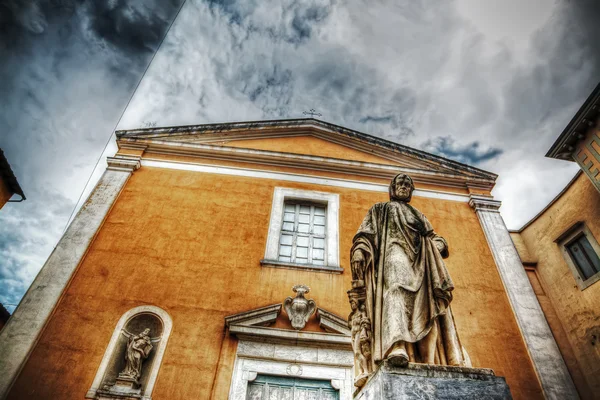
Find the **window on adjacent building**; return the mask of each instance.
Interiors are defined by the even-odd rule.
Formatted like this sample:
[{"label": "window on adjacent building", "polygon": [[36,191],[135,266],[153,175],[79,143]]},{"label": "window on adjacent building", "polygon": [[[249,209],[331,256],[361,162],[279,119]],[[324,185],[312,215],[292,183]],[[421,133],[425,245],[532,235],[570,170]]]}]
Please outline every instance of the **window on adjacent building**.
[{"label": "window on adjacent building", "polygon": [[600,259],[594,250],[590,242],[585,234],[581,234],[566,245],[567,250],[578,270],[584,280],[588,279],[600,271]]},{"label": "window on adjacent building", "polygon": [[569,229],[556,240],[562,251],[565,259],[575,278],[580,289],[584,289],[600,279],[600,246],[592,233],[583,222],[578,222]]},{"label": "window on adjacent building", "polygon": [[339,219],[339,195],[332,193],[277,187],[274,192],[265,256],[261,262],[262,266],[288,268],[309,269],[317,271],[340,273],[344,271],[339,265],[339,234],[338,229]]},{"label": "window on adjacent building", "polygon": [[326,219],[326,207],[323,205],[314,205],[290,201],[284,202],[284,209],[280,240],[278,261],[306,264],[325,265]]}]

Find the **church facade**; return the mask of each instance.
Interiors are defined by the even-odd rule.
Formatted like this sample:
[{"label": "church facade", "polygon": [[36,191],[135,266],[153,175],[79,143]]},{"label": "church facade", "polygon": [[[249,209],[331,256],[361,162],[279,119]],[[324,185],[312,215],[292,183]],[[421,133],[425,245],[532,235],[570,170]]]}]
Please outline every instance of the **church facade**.
[{"label": "church facade", "polygon": [[0,399],[248,399],[279,398],[352,399],[355,373],[347,317],[350,312],[347,291],[351,288],[350,255],[352,240],[367,211],[374,203],[388,201],[388,183],[398,172],[408,173],[416,185],[411,204],[423,213],[448,244],[446,265],[455,285],[452,313],[466,354],[472,367],[488,368],[506,379],[514,399],[579,398],[573,382],[498,209],[501,204],[490,195],[496,179],[495,174],[315,119],[299,119],[140,129],[117,132],[118,153],[107,159],[107,170],[55,249],[0,336]]}]

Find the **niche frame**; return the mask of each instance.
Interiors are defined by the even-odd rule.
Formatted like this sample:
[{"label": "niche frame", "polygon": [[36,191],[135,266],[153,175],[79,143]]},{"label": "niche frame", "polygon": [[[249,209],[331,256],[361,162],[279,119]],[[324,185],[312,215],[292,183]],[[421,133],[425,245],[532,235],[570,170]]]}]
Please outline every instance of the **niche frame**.
[{"label": "niche frame", "polygon": [[130,320],[141,314],[151,314],[158,318],[162,324],[162,334],[161,339],[156,347],[154,359],[148,378],[146,385],[142,389],[141,400],[152,400],[151,396],[162,361],[171,332],[173,324],[170,315],[164,310],[156,306],[148,305],[143,305],[131,309],[123,314],[116,325],[90,388],[85,395],[85,399],[96,399],[98,390],[100,390],[109,365],[116,348],[119,338],[124,328]]}]

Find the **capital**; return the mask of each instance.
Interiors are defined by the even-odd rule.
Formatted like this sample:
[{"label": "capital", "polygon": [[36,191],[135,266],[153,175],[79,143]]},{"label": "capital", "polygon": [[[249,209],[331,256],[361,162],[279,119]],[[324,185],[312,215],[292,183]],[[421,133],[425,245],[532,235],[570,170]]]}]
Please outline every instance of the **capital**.
[{"label": "capital", "polygon": [[473,208],[475,212],[481,211],[494,212],[498,212],[501,205],[501,201],[495,200],[491,197],[482,195],[470,194],[469,205]]},{"label": "capital", "polygon": [[107,157],[108,170],[112,170],[128,172],[132,172],[140,168],[141,162],[140,164],[141,156],[117,155],[114,157]]}]

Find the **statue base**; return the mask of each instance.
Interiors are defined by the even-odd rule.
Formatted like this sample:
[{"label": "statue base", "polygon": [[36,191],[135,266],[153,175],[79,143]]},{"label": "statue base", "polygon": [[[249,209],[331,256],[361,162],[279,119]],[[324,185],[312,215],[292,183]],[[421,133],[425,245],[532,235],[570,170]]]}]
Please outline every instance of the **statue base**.
[{"label": "statue base", "polygon": [[114,385],[107,385],[102,389],[97,391],[96,398],[98,400],[139,400],[142,398],[140,386],[137,380],[128,377],[118,376]]},{"label": "statue base", "polygon": [[505,400],[511,400],[512,396],[504,378],[495,376],[494,372],[490,369],[443,366],[411,363],[405,368],[395,367],[384,361],[380,367],[370,378],[362,389],[355,391],[354,400],[397,400],[430,399],[460,400],[467,399]]}]

